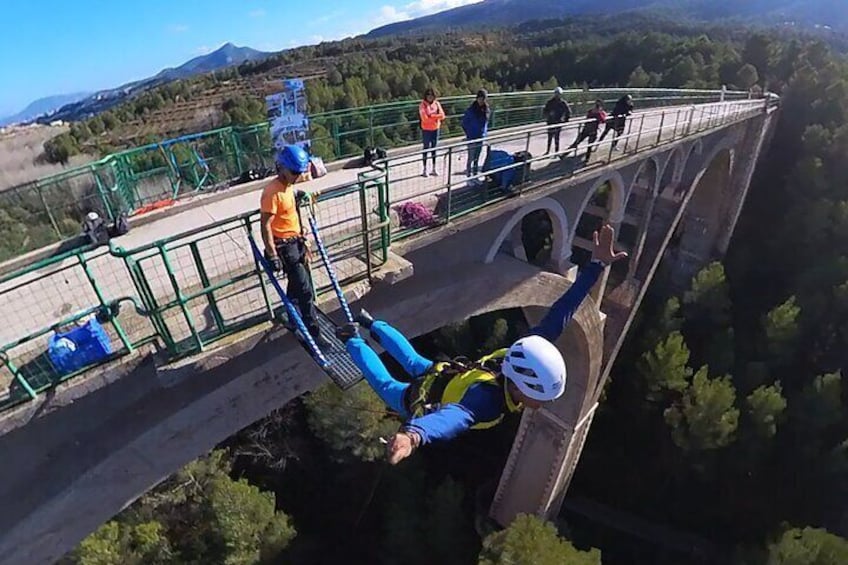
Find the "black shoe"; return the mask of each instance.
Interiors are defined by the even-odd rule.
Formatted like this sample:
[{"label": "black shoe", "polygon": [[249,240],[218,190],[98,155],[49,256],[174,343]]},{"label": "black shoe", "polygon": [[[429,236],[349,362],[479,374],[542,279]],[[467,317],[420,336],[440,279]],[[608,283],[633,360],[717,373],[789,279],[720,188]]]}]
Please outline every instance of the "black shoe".
[{"label": "black shoe", "polygon": [[359,337],[359,323],[347,323],[347,324],[337,327],[335,332],[337,338],[341,341],[345,343],[349,340],[355,337]]},{"label": "black shoe", "polygon": [[356,322],[363,327],[370,330],[375,320],[372,315],[362,308],[359,313],[355,318]]}]

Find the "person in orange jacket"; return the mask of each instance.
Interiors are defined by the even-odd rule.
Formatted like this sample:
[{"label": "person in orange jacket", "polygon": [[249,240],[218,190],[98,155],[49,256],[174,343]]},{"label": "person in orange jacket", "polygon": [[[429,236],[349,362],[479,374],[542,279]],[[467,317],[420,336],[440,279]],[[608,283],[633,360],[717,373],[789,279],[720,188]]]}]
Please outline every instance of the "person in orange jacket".
[{"label": "person in orange jacket", "polygon": [[[419,111],[422,132],[424,153],[422,153],[423,171],[421,176],[427,177],[427,157],[432,156],[432,170],[430,174],[433,176],[439,175],[436,169],[436,153],[435,149],[439,140],[439,132],[442,122],[447,117],[440,103],[436,98],[436,94],[433,88],[428,88],[424,94],[424,98],[420,104]],[[428,153],[427,149],[434,149]]]}]

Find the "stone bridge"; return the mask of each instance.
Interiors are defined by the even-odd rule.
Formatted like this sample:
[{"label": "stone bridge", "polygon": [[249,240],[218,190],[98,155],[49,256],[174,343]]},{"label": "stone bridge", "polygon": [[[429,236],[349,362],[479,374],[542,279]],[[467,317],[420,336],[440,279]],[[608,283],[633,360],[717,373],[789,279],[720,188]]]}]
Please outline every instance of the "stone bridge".
[{"label": "stone bridge", "polygon": [[[547,515],[557,513],[583,448],[604,383],[643,296],[663,258],[673,280],[684,286],[698,269],[727,250],[757,161],[778,113],[775,99],[686,107],[644,114],[638,133],[630,131],[614,152],[605,141],[588,167],[574,168],[568,159],[533,159],[529,181],[514,192],[479,203],[461,202],[465,180],[451,181],[451,169],[460,163],[462,145],[443,148],[446,180],[414,179],[421,154],[400,155],[360,178],[360,192],[342,191],[320,208],[328,239],[345,240],[344,222],[363,223],[364,255],[376,244],[367,235],[391,244],[385,260],[373,262],[354,251],[337,253],[341,271],[365,264],[368,276],[345,286],[350,298],[414,337],[475,314],[521,307],[532,324],[568,287],[588,252],[592,230],[605,220],[617,227],[618,247],[630,252],[630,258],[607,270],[557,344],[567,360],[569,379],[565,396],[550,407],[525,412],[490,510],[492,519],[507,525],[519,511]],[[82,265],[91,278],[111,276],[109,292],[91,283],[102,304],[143,289],[123,327],[125,341],[150,318],[159,336],[170,327],[172,342],[142,338],[117,358],[0,413],[0,444],[5,462],[0,471],[0,563],[49,563],[164,478],[236,432],[327,381],[325,375],[287,332],[267,322],[272,303],[257,298],[263,290],[250,259],[235,259],[239,245],[228,226],[252,228],[244,217],[226,225],[212,220],[255,203],[256,192],[197,203],[130,233],[142,256],[120,251],[63,258],[46,270],[32,270],[0,287],[0,299],[24,285],[48,284],[51,274]],[[552,246],[543,268],[528,263],[522,242],[522,219],[543,210],[553,226]],[[433,200],[436,217],[446,220],[417,230],[396,225],[387,212],[389,196],[393,202]],[[544,152],[544,127],[503,134],[499,147]],[[190,275],[202,281],[192,286],[188,269],[169,268],[168,249],[179,264],[179,251],[196,258],[214,248],[217,260],[193,265]],[[253,273],[229,290],[215,280],[234,271],[228,259]],[[139,264],[161,256],[165,275],[138,279]],[[69,301],[87,287],[84,276],[75,281],[64,275]],[[20,297],[13,305],[38,317],[37,298]],[[189,231],[169,243],[156,240],[161,231],[175,231],[168,222]],[[364,189],[367,179],[389,189],[373,198]],[[344,210],[361,201],[365,212],[353,221]],[[232,323],[245,326],[210,339],[214,329]],[[265,316],[260,324],[240,315],[248,308]],[[449,210],[443,219],[438,209],[446,194]],[[216,240],[201,244],[198,236],[214,232]],[[127,273],[110,268],[107,261],[116,261]],[[185,343],[200,345],[185,355]],[[185,321],[181,339],[174,328]],[[170,314],[153,316],[154,306]]]}]

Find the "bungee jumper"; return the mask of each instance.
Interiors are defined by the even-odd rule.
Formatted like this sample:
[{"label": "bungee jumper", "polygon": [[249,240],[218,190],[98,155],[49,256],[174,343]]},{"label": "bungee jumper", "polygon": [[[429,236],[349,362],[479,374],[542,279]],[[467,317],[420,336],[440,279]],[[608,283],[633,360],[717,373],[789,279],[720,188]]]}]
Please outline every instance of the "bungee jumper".
[{"label": "bungee jumper", "polygon": [[[387,444],[388,463],[394,465],[408,457],[421,446],[432,442],[449,440],[468,430],[487,429],[499,424],[506,414],[517,412],[526,407],[537,408],[562,396],[565,390],[566,376],[565,360],[554,344],[606,266],[627,256],[624,252],[614,253],[614,228],[605,224],[594,236],[592,259],[581,271],[573,285],[554,303],[539,324],[507,349],[498,350],[472,364],[458,361],[436,363],[420,355],[402,334],[385,321],[376,320],[364,309],[351,321],[336,328],[337,338],[344,342],[348,353],[371,387],[389,408],[401,415],[405,423]],[[367,329],[371,337],[385,349],[413,379],[412,383],[401,382],[391,375],[376,353],[360,334],[360,328]]]}]

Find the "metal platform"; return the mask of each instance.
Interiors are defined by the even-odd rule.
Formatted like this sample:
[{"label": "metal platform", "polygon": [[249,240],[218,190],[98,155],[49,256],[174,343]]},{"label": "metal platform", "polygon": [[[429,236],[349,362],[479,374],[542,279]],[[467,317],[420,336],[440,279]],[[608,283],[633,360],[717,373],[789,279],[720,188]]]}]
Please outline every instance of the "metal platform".
[{"label": "metal platform", "polygon": [[[336,337],[335,332],[337,325],[320,309],[316,308],[318,322],[323,336],[330,344],[329,348],[323,348],[322,352],[331,364],[324,370],[336,385],[343,390],[348,390],[363,379],[363,375],[351,359],[345,348],[344,344]],[[308,349],[306,345],[300,342]]]}]

